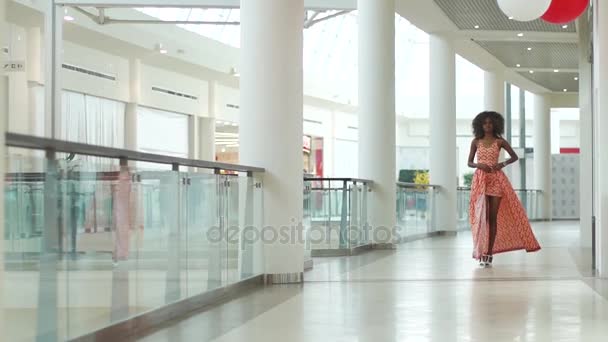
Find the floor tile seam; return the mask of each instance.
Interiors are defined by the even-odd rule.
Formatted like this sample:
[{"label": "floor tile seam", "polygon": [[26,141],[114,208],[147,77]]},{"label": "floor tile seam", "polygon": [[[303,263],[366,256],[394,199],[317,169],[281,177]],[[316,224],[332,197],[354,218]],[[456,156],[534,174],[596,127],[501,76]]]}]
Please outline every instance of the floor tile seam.
[{"label": "floor tile seam", "polygon": [[453,282],[524,282],[545,281],[549,282],[572,281],[583,281],[585,277],[524,277],[520,278],[489,278],[485,279],[463,278],[437,278],[433,279],[429,278],[421,279],[367,279],[345,280],[306,280],[303,284],[312,284],[347,283],[359,284],[362,283],[422,283],[436,282],[438,283]]},{"label": "floor tile seam", "polygon": [[[138,340],[178,325],[180,323],[201,315],[205,314],[236,301],[241,300],[249,296],[255,295],[256,292],[263,291],[267,288],[265,287],[259,287],[255,288],[251,288],[234,298],[227,298],[216,303],[202,310],[195,310],[188,314],[180,317],[176,317],[164,323],[163,325],[156,328],[145,331],[134,337]],[[227,329],[214,337],[212,341],[220,338],[234,330],[238,329],[261,316],[277,308],[299,296],[301,296],[301,291],[299,292],[294,292],[292,295],[286,296],[283,299],[264,309],[259,312],[254,316],[242,320],[240,324]]]}]

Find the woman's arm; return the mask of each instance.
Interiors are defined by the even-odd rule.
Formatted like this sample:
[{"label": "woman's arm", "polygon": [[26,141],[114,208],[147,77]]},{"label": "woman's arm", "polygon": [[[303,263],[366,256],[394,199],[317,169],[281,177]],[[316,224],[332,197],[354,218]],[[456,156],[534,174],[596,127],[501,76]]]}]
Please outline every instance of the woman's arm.
[{"label": "woman's arm", "polygon": [[471,142],[470,152],[468,160],[468,165],[470,168],[474,168],[483,170],[487,172],[491,172],[491,168],[487,165],[483,164],[478,164],[474,162],[475,155],[477,151],[477,143],[476,139],[473,139],[472,144]]},{"label": "woman's arm", "polygon": [[505,140],[501,139],[500,142],[500,146],[504,149],[506,150],[510,157],[509,159],[497,165],[498,169],[501,169],[505,167],[510,164],[515,163],[519,158],[516,153],[512,148],[509,143]]}]

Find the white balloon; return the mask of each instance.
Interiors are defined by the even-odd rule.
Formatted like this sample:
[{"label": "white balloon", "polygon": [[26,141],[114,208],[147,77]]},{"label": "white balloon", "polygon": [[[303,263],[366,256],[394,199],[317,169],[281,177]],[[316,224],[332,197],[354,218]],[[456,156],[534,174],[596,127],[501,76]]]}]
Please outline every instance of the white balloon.
[{"label": "white balloon", "polygon": [[498,0],[498,5],[503,12],[508,16],[518,21],[529,21],[537,19],[546,13],[553,0]]}]

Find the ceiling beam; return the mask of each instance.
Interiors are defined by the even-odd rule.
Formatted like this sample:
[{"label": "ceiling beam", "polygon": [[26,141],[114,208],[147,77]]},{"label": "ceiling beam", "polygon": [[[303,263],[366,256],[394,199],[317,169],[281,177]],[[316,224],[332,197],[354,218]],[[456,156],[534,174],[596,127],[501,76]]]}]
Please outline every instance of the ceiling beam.
[{"label": "ceiling beam", "polygon": [[[56,4],[72,6],[97,7],[154,7],[191,8],[195,7],[204,8],[236,8],[240,7],[240,0],[173,0],[169,1],[165,0],[55,0]],[[357,5],[357,0],[305,0],[305,8],[310,9],[314,9],[325,10],[329,9],[344,10],[355,10]]]},{"label": "ceiling beam", "polygon": [[[525,31],[521,32],[515,31],[502,31],[480,30],[460,30],[453,33],[452,37],[456,39],[472,39],[478,41],[498,41],[521,42],[531,42],[554,43],[578,43],[578,36],[576,33],[562,32],[537,32]],[[517,34],[524,34],[521,37]]]},{"label": "ceiling beam", "polygon": [[[568,73],[574,73],[578,74],[579,70],[576,68],[560,68],[554,69],[556,68],[529,68],[521,67],[519,68],[509,68],[509,70],[511,70],[515,72],[527,72],[532,71],[536,73]],[[557,72],[554,70],[558,70]]]}]

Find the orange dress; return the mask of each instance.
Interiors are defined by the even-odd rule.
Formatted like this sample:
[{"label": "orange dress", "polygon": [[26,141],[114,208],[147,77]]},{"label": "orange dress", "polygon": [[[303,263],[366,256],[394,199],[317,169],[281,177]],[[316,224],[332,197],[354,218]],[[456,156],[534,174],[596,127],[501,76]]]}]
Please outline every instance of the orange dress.
[{"label": "orange dress", "polygon": [[[493,196],[502,198],[498,213],[497,224],[497,233],[493,250],[493,254],[519,250],[525,250],[529,252],[537,251],[541,248],[535,237],[524,209],[507,177],[501,170],[490,173],[477,169],[474,175],[471,190],[471,196],[469,210],[469,218],[472,229],[474,245],[473,258],[480,259],[482,255],[488,254],[489,236],[489,224],[487,214],[487,203],[486,196]],[[500,153],[500,147],[497,139],[490,146],[486,146],[480,141],[477,147],[477,162],[491,166],[497,165]]]}]

